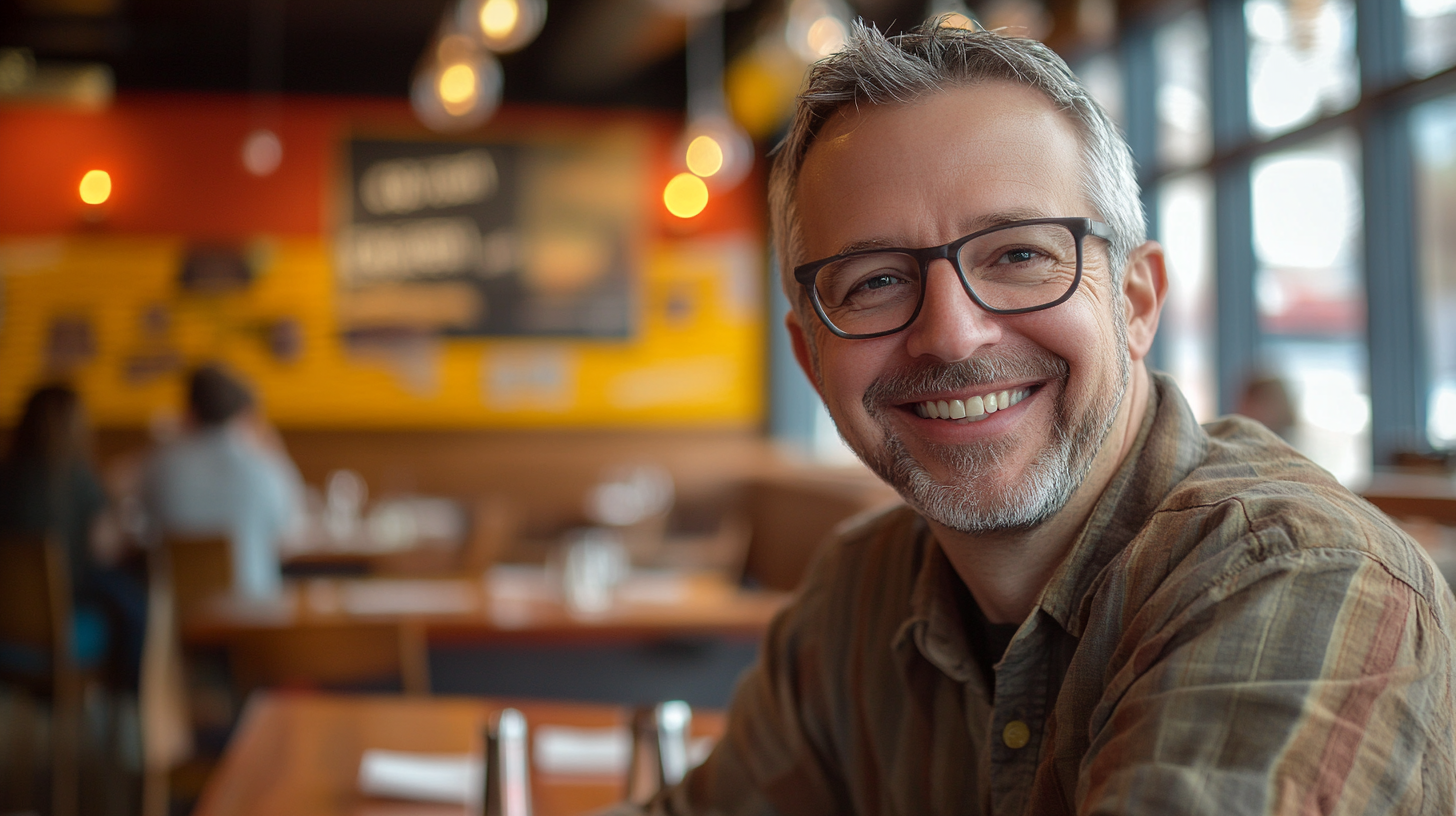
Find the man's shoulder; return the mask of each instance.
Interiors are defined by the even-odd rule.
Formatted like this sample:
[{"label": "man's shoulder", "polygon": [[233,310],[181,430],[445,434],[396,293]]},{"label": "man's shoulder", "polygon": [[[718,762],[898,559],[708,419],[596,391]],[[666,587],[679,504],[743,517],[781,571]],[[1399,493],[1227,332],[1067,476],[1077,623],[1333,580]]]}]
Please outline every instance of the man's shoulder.
[{"label": "man's shoulder", "polygon": [[834,598],[855,602],[862,600],[866,585],[872,585],[876,596],[886,593],[907,598],[924,556],[925,523],[922,517],[907,505],[897,504],[866,511],[842,521],[820,545],[810,566],[802,588],[802,595],[824,601]]},{"label": "man's shoulder", "polygon": [[1144,547],[1170,547],[1169,558],[1175,564],[1186,558],[1221,562],[1226,570],[1233,571],[1276,559],[1291,561],[1318,559],[1355,563],[1375,562],[1430,601],[1445,587],[1419,546],[1385,515],[1339,483],[1335,478],[1259,424],[1240,417],[1227,417],[1206,426],[1209,437],[1208,456],[1163,499],[1140,540]]},{"label": "man's shoulder", "polygon": [[867,560],[878,561],[885,558],[918,562],[917,541],[925,530],[924,518],[907,505],[897,503],[889,506],[871,509],[847,518],[835,526],[824,546],[826,554],[858,564]]}]

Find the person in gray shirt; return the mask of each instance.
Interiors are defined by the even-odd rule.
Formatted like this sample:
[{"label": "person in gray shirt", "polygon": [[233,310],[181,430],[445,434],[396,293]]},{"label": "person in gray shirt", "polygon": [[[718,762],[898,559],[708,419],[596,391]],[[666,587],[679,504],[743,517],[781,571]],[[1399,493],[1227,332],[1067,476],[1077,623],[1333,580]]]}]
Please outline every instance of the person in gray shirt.
[{"label": "person in gray shirt", "polygon": [[157,535],[226,535],[230,541],[235,594],[251,600],[276,596],[281,588],[279,541],[300,522],[302,515],[302,480],[275,433],[264,421],[249,390],[242,382],[218,365],[203,365],[189,375],[187,429],[182,436],[160,447],[145,464],[141,494],[149,519]]}]

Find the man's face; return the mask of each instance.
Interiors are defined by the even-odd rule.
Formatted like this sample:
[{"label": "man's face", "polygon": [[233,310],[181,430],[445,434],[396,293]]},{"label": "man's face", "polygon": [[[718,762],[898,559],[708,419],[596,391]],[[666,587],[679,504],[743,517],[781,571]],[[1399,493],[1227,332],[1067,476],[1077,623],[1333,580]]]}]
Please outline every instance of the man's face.
[{"label": "man's face", "polygon": [[[1114,290],[1105,242],[1088,237],[1083,277],[1073,298],[1051,309],[1008,317],[988,314],[968,298],[948,260],[936,260],[929,269],[924,307],[914,323],[894,336],[849,341],[830,334],[811,312],[800,316],[815,381],[843,437],[864,461],[927,516],[953,529],[970,532],[1032,527],[1059,512],[1088,472],[1111,427],[1128,379],[1128,347],[1122,331],[1121,293]],[[907,105],[846,107],[824,126],[804,162],[796,191],[805,253],[800,262],[872,246],[924,247],[938,245],[994,224],[1037,217],[1098,216],[1081,191],[1080,145],[1072,125],[1038,92],[1020,85],[996,82],[941,92]],[[973,405],[985,405],[979,418],[945,419],[925,416],[928,401],[954,408],[956,399],[974,416]]]}]

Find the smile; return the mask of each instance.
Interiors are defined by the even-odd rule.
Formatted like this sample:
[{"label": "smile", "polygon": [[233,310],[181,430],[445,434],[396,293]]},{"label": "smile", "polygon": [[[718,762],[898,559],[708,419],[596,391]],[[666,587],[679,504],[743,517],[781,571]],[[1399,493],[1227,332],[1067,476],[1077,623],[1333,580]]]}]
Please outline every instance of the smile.
[{"label": "smile", "polygon": [[995,412],[1015,405],[1030,395],[1032,389],[1027,386],[978,396],[974,396],[966,400],[933,400],[916,403],[915,410],[918,416],[932,419],[978,421],[983,420]]}]

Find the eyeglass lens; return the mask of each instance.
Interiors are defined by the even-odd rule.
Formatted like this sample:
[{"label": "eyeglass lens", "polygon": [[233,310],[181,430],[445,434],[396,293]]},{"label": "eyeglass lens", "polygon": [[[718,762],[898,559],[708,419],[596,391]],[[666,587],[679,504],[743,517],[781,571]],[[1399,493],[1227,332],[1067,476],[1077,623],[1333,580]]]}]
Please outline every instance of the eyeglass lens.
[{"label": "eyeglass lens", "polygon": [[[1071,230],[1059,224],[1014,225],[978,236],[962,245],[956,255],[957,263],[976,296],[989,308],[997,310],[1029,309],[1051,303],[1062,297],[1074,285],[1078,271],[1077,242]],[[923,292],[921,261],[912,255],[888,251],[852,255],[832,262],[819,269],[815,278],[816,295],[825,315],[836,328],[848,334],[870,334],[902,328],[916,312]]]}]

